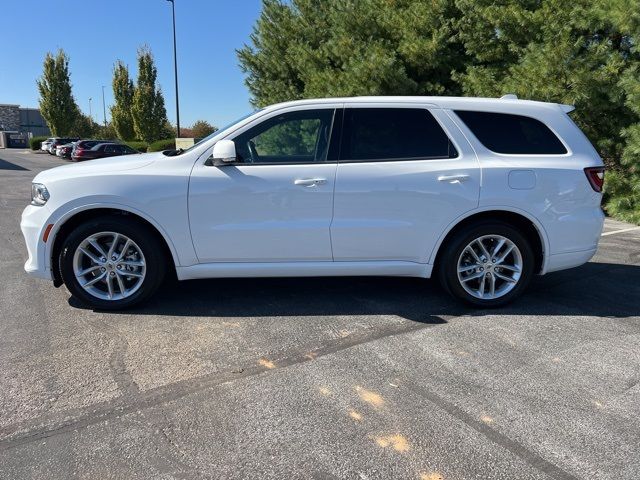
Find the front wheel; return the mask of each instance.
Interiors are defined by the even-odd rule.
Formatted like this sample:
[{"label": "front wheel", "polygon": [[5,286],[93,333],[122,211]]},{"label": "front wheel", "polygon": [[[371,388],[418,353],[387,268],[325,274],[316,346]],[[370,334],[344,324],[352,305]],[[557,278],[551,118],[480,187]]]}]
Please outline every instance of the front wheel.
[{"label": "front wheel", "polygon": [[165,271],[165,260],[162,255],[163,250],[156,237],[149,229],[135,221],[123,216],[115,216],[95,219],[76,227],[64,241],[59,260],[59,266],[62,278],[70,293],[85,305],[104,310],[116,310],[130,307],[147,299],[156,291],[163,279]]},{"label": "front wheel", "polygon": [[439,263],[439,277],[444,288],[455,297],[473,305],[481,307],[495,307],[503,305],[513,300],[525,290],[531,279],[534,267],[534,255],[529,241],[517,230],[506,223],[498,222],[486,222],[473,225],[459,232],[448,244],[442,247],[446,249]]}]

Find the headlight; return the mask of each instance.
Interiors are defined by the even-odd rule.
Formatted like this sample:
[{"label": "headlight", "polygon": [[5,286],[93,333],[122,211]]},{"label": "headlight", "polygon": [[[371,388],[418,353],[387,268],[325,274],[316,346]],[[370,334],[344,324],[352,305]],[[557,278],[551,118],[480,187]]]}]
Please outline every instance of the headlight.
[{"label": "headlight", "polygon": [[42,206],[47,202],[50,197],[50,195],[45,185],[38,183],[32,183],[32,198],[31,205]]}]

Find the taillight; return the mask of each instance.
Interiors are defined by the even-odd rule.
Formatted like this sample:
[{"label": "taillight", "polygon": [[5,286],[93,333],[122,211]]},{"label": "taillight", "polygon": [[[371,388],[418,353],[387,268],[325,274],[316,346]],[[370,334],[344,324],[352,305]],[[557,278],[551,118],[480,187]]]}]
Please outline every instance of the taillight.
[{"label": "taillight", "polygon": [[602,192],[604,181],[605,171],[605,167],[590,167],[584,169],[585,173],[590,184],[594,191],[598,192],[598,193]]}]

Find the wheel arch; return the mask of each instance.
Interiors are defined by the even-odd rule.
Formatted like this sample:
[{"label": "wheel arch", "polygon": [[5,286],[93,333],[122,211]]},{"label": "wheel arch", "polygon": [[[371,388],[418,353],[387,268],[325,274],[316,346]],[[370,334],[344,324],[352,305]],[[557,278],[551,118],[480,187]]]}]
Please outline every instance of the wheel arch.
[{"label": "wheel arch", "polygon": [[174,246],[164,231],[153,220],[148,218],[140,212],[118,205],[109,206],[103,205],[95,205],[82,208],[75,209],[67,214],[57,221],[55,231],[50,233],[51,241],[47,258],[54,282],[55,286],[60,286],[62,282],[61,276],[55,260],[60,254],[64,240],[68,234],[76,226],[89,220],[116,215],[126,216],[139,222],[150,230],[156,237],[162,246],[169,270],[175,275],[178,258]]},{"label": "wheel arch", "polygon": [[429,263],[433,264],[436,271],[438,262],[442,254],[443,248],[454,235],[458,232],[469,225],[482,220],[500,220],[515,226],[525,234],[531,241],[535,256],[534,260],[535,264],[534,272],[542,274],[545,272],[548,259],[549,246],[548,239],[545,229],[539,221],[525,212],[521,210],[508,207],[492,207],[484,209],[472,211],[452,222],[439,238],[437,243],[432,252]]}]

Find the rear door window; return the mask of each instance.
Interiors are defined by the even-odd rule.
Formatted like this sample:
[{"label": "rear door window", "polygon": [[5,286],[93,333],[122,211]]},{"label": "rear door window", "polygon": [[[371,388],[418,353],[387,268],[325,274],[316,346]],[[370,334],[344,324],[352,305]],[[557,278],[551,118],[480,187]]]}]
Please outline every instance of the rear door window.
[{"label": "rear door window", "polygon": [[558,138],[543,122],[530,117],[519,115],[502,113],[456,110],[456,114],[486,148],[496,153],[505,154],[536,154],[540,155],[557,154],[566,154],[567,150],[563,144]]},{"label": "rear door window", "polygon": [[341,161],[381,161],[454,158],[458,155],[455,148],[445,132],[428,110],[423,108],[347,108],[345,112],[345,124],[342,138]]}]

